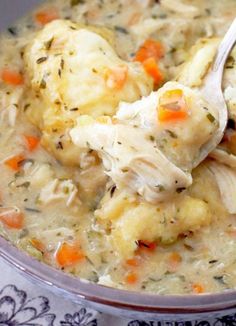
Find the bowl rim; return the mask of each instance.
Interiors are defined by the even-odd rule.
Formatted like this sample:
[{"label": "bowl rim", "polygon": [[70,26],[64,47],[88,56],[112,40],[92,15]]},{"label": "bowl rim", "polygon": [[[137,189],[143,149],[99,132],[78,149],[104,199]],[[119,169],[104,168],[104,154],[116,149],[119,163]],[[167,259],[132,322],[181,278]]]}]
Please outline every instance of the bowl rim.
[{"label": "bowl rim", "polygon": [[210,294],[186,295],[162,295],[124,290],[109,287],[97,284],[75,277],[37,260],[17,248],[6,239],[0,236],[0,256],[8,263],[22,272],[26,276],[45,284],[48,287],[55,288],[60,291],[81,301],[107,306],[128,310],[151,313],[168,314],[188,314],[203,313],[227,310],[235,308],[236,304],[236,290],[228,290],[222,293]]}]

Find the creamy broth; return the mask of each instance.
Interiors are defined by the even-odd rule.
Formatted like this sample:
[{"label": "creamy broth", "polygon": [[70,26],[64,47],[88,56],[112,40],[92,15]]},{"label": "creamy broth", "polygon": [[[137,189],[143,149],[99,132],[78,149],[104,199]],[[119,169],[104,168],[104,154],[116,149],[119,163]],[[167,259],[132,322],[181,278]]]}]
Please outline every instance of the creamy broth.
[{"label": "creamy broth", "polygon": [[[141,64],[131,68],[143,77],[139,82],[131,76],[129,81],[134,90],[133,98],[128,91],[121,95],[121,101],[134,102],[160,87],[164,82],[177,79],[188,86],[193,86],[183,81],[189,71],[182,73],[184,64],[191,59],[191,47],[201,38],[222,37],[236,14],[235,0],[187,1],[165,0],[161,1],[143,0],[90,0],[56,0],[47,2],[7,30],[0,38],[0,127],[0,233],[16,246],[41,261],[73,275],[93,282],[117,288],[167,294],[211,293],[236,288],[236,222],[234,214],[228,213],[215,180],[209,175],[211,160],[207,160],[193,171],[193,183],[187,191],[181,187],[177,188],[177,195],[166,203],[148,203],[137,194],[117,188],[105,172],[101,159],[94,148],[79,154],[78,162],[76,150],[65,147],[62,135],[56,131],[55,141],[46,120],[54,119],[50,112],[38,117],[38,110],[46,110],[51,104],[46,93],[49,86],[41,82],[38,89],[36,72],[31,77],[33,49],[45,36],[38,34],[51,20],[61,19],[69,21],[72,27],[77,23],[86,29],[88,25],[96,25],[96,31],[90,26],[92,33],[100,34],[115,50],[120,60],[132,63],[138,50],[147,39],[156,40],[163,45],[165,54],[160,56],[158,64],[163,77],[159,85],[154,85],[152,78],[145,72]],[[228,90],[227,94],[230,107],[230,123],[222,146],[235,155],[234,134],[234,102]],[[236,82],[227,70],[234,71],[234,54],[227,63],[225,78],[225,89],[235,86]],[[111,108],[102,110],[96,106],[93,112],[85,113],[96,118],[105,114],[111,117],[117,113],[117,102]],[[164,152],[171,152],[165,147],[169,139],[175,143],[176,137],[172,130],[161,145]],[[49,35],[44,43],[46,50],[50,51],[55,38]],[[78,107],[69,107],[71,120],[77,117]],[[42,55],[36,64],[42,66],[47,59]],[[64,58],[61,62],[61,69],[68,64]],[[56,119],[60,120],[60,110],[55,111]],[[215,119],[207,113],[210,121]],[[110,101],[116,96],[112,92]]]}]

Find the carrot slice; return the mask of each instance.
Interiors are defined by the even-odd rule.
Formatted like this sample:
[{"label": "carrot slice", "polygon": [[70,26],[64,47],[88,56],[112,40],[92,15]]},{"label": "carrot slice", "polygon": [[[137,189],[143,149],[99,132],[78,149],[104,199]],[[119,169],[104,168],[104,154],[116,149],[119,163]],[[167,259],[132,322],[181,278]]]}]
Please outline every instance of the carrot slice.
[{"label": "carrot slice", "polygon": [[44,25],[52,21],[60,18],[59,15],[58,11],[54,8],[47,8],[47,9],[40,11],[35,14],[35,19],[38,24],[43,25]]},{"label": "carrot slice", "polygon": [[187,112],[183,111],[175,112],[174,111],[160,110],[158,113],[158,117],[159,121],[163,122],[167,122],[175,120],[183,120],[187,118],[188,116]]},{"label": "carrot slice", "polygon": [[5,83],[9,85],[16,86],[22,85],[24,83],[24,79],[21,73],[19,73],[19,72],[7,69],[3,69],[1,73],[1,78],[3,81]]},{"label": "carrot slice", "polygon": [[161,42],[151,39],[147,39],[139,49],[136,54],[134,58],[134,61],[137,61],[142,62],[142,63],[148,59],[153,58],[154,60],[158,60],[164,56],[165,54],[165,50],[163,45]]},{"label": "carrot slice", "polygon": [[56,255],[56,259],[58,263],[61,267],[65,267],[72,266],[83,260],[85,257],[84,253],[81,250],[78,245],[74,244],[70,244],[65,242],[61,244],[61,245],[57,251]]},{"label": "carrot slice", "polygon": [[168,266],[169,270],[173,272],[176,271],[182,261],[182,258],[179,253],[175,252],[174,252],[172,253],[171,253],[168,259]]},{"label": "carrot slice", "polygon": [[155,84],[159,85],[163,80],[164,79],[161,71],[160,70],[156,61],[154,58],[150,58],[143,61],[143,66],[145,70],[154,80]]},{"label": "carrot slice", "polygon": [[183,91],[180,89],[172,89],[174,90],[169,90],[167,91],[160,97],[158,111],[158,120],[161,122],[168,122],[178,120],[182,120],[186,119],[189,115],[189,114],[186,102],[184,96]]},{"label": "carrot slice", "polygon": [[34,248],[35,248],[41,252],[44,252],[45,251],[45,247],[43,243],[39,240],[35,238],[32,238],[30,241]]},{"label": "carrot slice", "polygon": [[204,293],[204,289],[203,285],[202,285],[198,283],[192,285],[192,289],[194,293],[199,294]]},{"label": "carrot slice", "polygon": [[38,147],[40,140],[38,137],[28,135],[24,135],[24,137],[27,147],[28,150],[32,152],[33,151]]},{"label": "carrot slice", "polygon": [[142,15],[141,12],[134,12],[136,13],[132,14],[128,21],[128,24],[126,24],[130,27],[133,25],[137,24],[140,20]]},{"label": "carrot slice", "polygon": [[19,171],[21,167],[20,168],[20,164],[23,160],[24,162],[25,157],[22,155],[17,155],[13,157],[12,157],[4,162],[5,165],[13,170],[18,171]]},{"label": "carrot slice", "polygon": [[0,221],[6,226],[11,229],[22,229],[24,222],[24,215],[19,211],[13,208],[7,208],[5,209],[1,209],[0,212]]},{"label": "carrot slice", "polygon": [[120,89],[124,86],[128,76],[128,67],[126,66],[120,66],[115,68],[109,69],[106,71],[105,78],[107,87],[111,89],[115,89],[119,90]]},{"label": "carrot slice", "polygon": [[130,285],[132,285],[136,283],[137,283],[138,279],[138,277],[136,273],[134,272],[130,272],[126,275],[125,280],[125,282]]},{"label": "carrot slice", "polygon": [[126,264],[129,266],[134,267],[138,267],[140,265],[140,261],[136,258],[132,258],[127,260],[126,259]]}]

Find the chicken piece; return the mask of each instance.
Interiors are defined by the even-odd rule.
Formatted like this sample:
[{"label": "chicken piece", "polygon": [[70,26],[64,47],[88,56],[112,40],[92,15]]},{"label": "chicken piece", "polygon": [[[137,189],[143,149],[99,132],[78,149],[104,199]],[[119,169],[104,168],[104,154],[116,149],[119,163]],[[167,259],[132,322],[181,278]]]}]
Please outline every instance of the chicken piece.
[{"label": "chicken piece", "polygon": [[46,205],[52,203],[56,201],[65,201],[66,206],[68,207],[72,205],[76,200],[78,205],[78,198],[77,194],[78,190],[76,186],[74,184],[72,180],[63,180],[55,179],[50,182],[44,187],[42,188],[38,199],[38,203],[44,205]]},{"label": "chicken piece", "polygon": [[139,240],[150,242],[156,241],[163,244],[170,244],[176,241],[179,235],[190,231],[194,232],[198,230],[202,227],[210,224],[212,220],[212,215],[207,203],[200,199],[181,194],[171,202],[162,203],[155,205],[145,202],[140,202],[136,197],[131,195],[124,191],[113,190],[113,195],[111,199],[111,189],[105,196],[101,203],[101,208],[95,212],[99,222],[111,231],[109,238],[116,251],[124,258],[128,258],[132,256],[137,248],[137,244]]},{"label": "chicken piece", "polygon": [[126,62],[119,58],[112,47],[112,38],[109,30],[102,27],[87,27],[75,24],[69,21],[57,20],[48,24],[38,33],[33,41],[27,46],[24,57],[26,70],[30,89],[28,93],[26,115],[43,132],[42,143],[47,148],[59,159],[65,164],[72,165],[78,165],[80,161],[81,150],[71,142],[68,132],[76,123],[76,118],[82,114],[86,114],[95,117],[106,114],[112,116],[115,112],[120,101],[132,102],[149,93],[153,88],[153,80],[145,71],[140,63]]},{"label": "chicken piece", "polygon": [[92,149],[97,151],[103,162],[107,174],[111,177],[118,188],[128,187],[134,193],[136,192],[149,202],[157,202],[162,201],[191,185],[191,171],[202,147],[212,136],[218,127],[217,119],[208,103],[203,99],[198,91],[194,91],[176,82],[169,82],[163,87],[145,98],[132,104],[122,103],[114,119],[99,119],[95,120],[90,117],[79,117],[77,126],[70,133],[74,143],[81,149]]}]

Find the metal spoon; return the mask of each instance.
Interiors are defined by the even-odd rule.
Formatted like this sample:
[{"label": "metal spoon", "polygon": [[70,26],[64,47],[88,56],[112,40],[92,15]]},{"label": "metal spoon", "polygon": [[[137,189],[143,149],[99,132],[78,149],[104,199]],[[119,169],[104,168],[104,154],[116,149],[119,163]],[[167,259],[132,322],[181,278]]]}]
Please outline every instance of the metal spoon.
[{"label": "metal spoon", "polygon": [[236,18],[234,20],[224,37],[218,48],[217,52],[216,57],[208,75],[206,76],[204,86],[200,90],[202,95],[209,103],[215,111],[219,118],[219,127],[216,133],[207,144],[204,145],[201,150],[199,156],[194,163],[193,167],[197,166],[207,157],[209,153],[213,151],[221,141],[223,137],[225,129],[227,125],[228,117],[228,111],[226,103],[224,97],[222,89],[222,81],[225,63],[236,41]]}]

